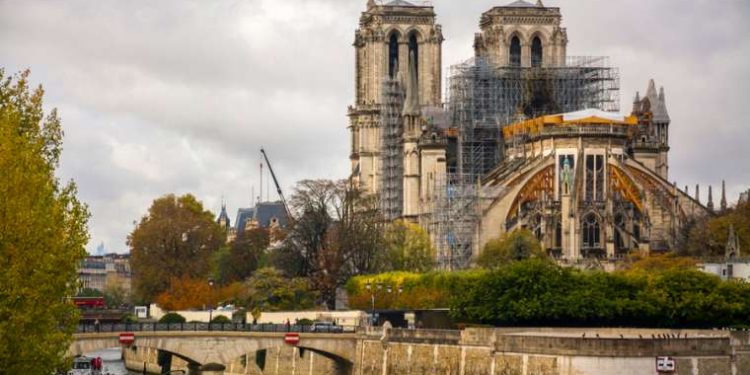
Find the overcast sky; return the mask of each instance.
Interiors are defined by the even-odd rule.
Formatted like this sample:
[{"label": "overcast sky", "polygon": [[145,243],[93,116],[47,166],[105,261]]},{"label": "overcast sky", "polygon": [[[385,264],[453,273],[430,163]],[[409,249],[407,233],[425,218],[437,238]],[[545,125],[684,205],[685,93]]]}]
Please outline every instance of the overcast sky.
[{"label": "overcast sky", "polygon": [[[9,74],[30,67],[33,82],[44,84],[47,108],[58,107],[65,131],[64,148],[60,177],[78,182],[81,199],[90,205],[91,252],[103,241],[108,251],[127,252],[126,237],[154,199],[166,193],[193,193],[213,212],[219,211],[223,194],[233,222],[238,207],[250,206],[252,186],[259,194],[259,148],[264,146],[287,195],[296,180],[308,178],[345,178],[349,169],[346,107],[353,102],[353,34],[367,0],[118,1],[112,0],[62,1],[0,0],[0,64]],[[746,0],[546,0],[544,5],[561,7],[569,38],[568,55],[609,55],[612,65],[620,67],[622,109],[629,111],[635,90],[645,91],[649,78],[664,86],[671,119],[670,179],[680,186],[700,184],[705,202],[708,184],[714,185],[714,199],[718,205],[720,182],[726,178],[730,201],[750,186],[750,3]],[[471,58],[473,38],[481,12],[511,0],[435,0],[434,5],[446,39],[443,48],[444,74],[448,65]]]}]

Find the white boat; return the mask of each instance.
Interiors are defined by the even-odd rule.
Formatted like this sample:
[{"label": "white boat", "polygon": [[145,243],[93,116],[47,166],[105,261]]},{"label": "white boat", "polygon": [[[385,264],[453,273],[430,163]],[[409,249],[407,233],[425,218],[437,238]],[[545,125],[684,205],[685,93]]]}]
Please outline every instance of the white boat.
[{"label": "white boat", "polygon": [[75,357],[72,368],[68,373],[68,375],[101,375],[101,371],[97,369],[94,369],[92,362],[94,358],[84,357]]}]

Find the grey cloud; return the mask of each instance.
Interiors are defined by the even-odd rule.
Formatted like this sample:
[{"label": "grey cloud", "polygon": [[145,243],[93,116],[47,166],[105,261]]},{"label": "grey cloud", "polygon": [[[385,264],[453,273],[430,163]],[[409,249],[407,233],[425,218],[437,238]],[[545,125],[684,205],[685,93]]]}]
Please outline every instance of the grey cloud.
[{"label": "grey cloud", "polygon": [[[346,106],[352,102],[354,83],[352,39],[366,0],[128,1],[0,1],[0,65],[13,72],[30,66],[33,80],[46,86],[48,107],[60,107],[66,134],[61,177],[76,179],[83,199],[90,203],[93,215],[91,222],[92,246],[102,241],[112,250],[125,251],[125,237],[155,197],[166,193],[192,193],[217,212],[223,193],[231,210],[250,204],[252,185],[259,195],[258,168],[260,146],[266,147],[287,194],[295,181],[304,178],[344,178],[349,169]],[[635,90],[643,91],[650,77],[665,87],[672,119],[671,175],[680,186],[710,183],[718,187],[724,177],[733,197],[750,182],[750,168],[736,162],[750,159],[750,134],[742,120],[750,117],[750,108],[745,104],[750,76],[746,62],[750,56],[750,11],[744,0],[653,1],[545,0],[547,6],[561,6],[570,41],[570,55],[610,55],[622,74],[622,110],[628,110]],[[435,0],[435,8],[446,38],[443,51],[444,73],[451,65],[472,56],[473,37],[482,11],[511,0]]]}]

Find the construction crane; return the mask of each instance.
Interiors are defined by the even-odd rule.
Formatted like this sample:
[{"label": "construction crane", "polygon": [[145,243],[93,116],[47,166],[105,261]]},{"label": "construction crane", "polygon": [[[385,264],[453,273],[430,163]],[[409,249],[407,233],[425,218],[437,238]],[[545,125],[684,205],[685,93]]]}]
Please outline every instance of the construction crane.
[{"label": "construction crane", "polygon": [[289,221],[293,221],[294,219],[288,206],[279,183],[276,177],[272,167],[265,151],[261,146],[261,153],[264,159],[272,177],[277,190],[279,196],[286,211]]}]

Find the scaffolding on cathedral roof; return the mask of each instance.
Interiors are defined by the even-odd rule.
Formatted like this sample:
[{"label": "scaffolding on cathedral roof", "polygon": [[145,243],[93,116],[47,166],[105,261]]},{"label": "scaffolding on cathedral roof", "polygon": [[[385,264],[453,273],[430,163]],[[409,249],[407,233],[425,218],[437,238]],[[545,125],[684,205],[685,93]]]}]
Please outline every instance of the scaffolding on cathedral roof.
[{"label": "scaffolding on cathedral roof", "polygon": [[422,220],[429,231],[437,248],[439,266],[444,269],[466,268],[477,251],[478,226],[483,206],[503,192],[491,190],[497,188],[480,186],[481,178],[503,161],[503,128],[508,125],[531,118],[555,114],[568,113],[590,108],[606,112],[619,112],[619,71],[609,65],[608,57],[567,57],[562,66],[524,67],[499,66],[477,56],[450,68],[446,95],[450,126],[458,131],[457,169],[449,171],[429,203],[428,214]]}]

